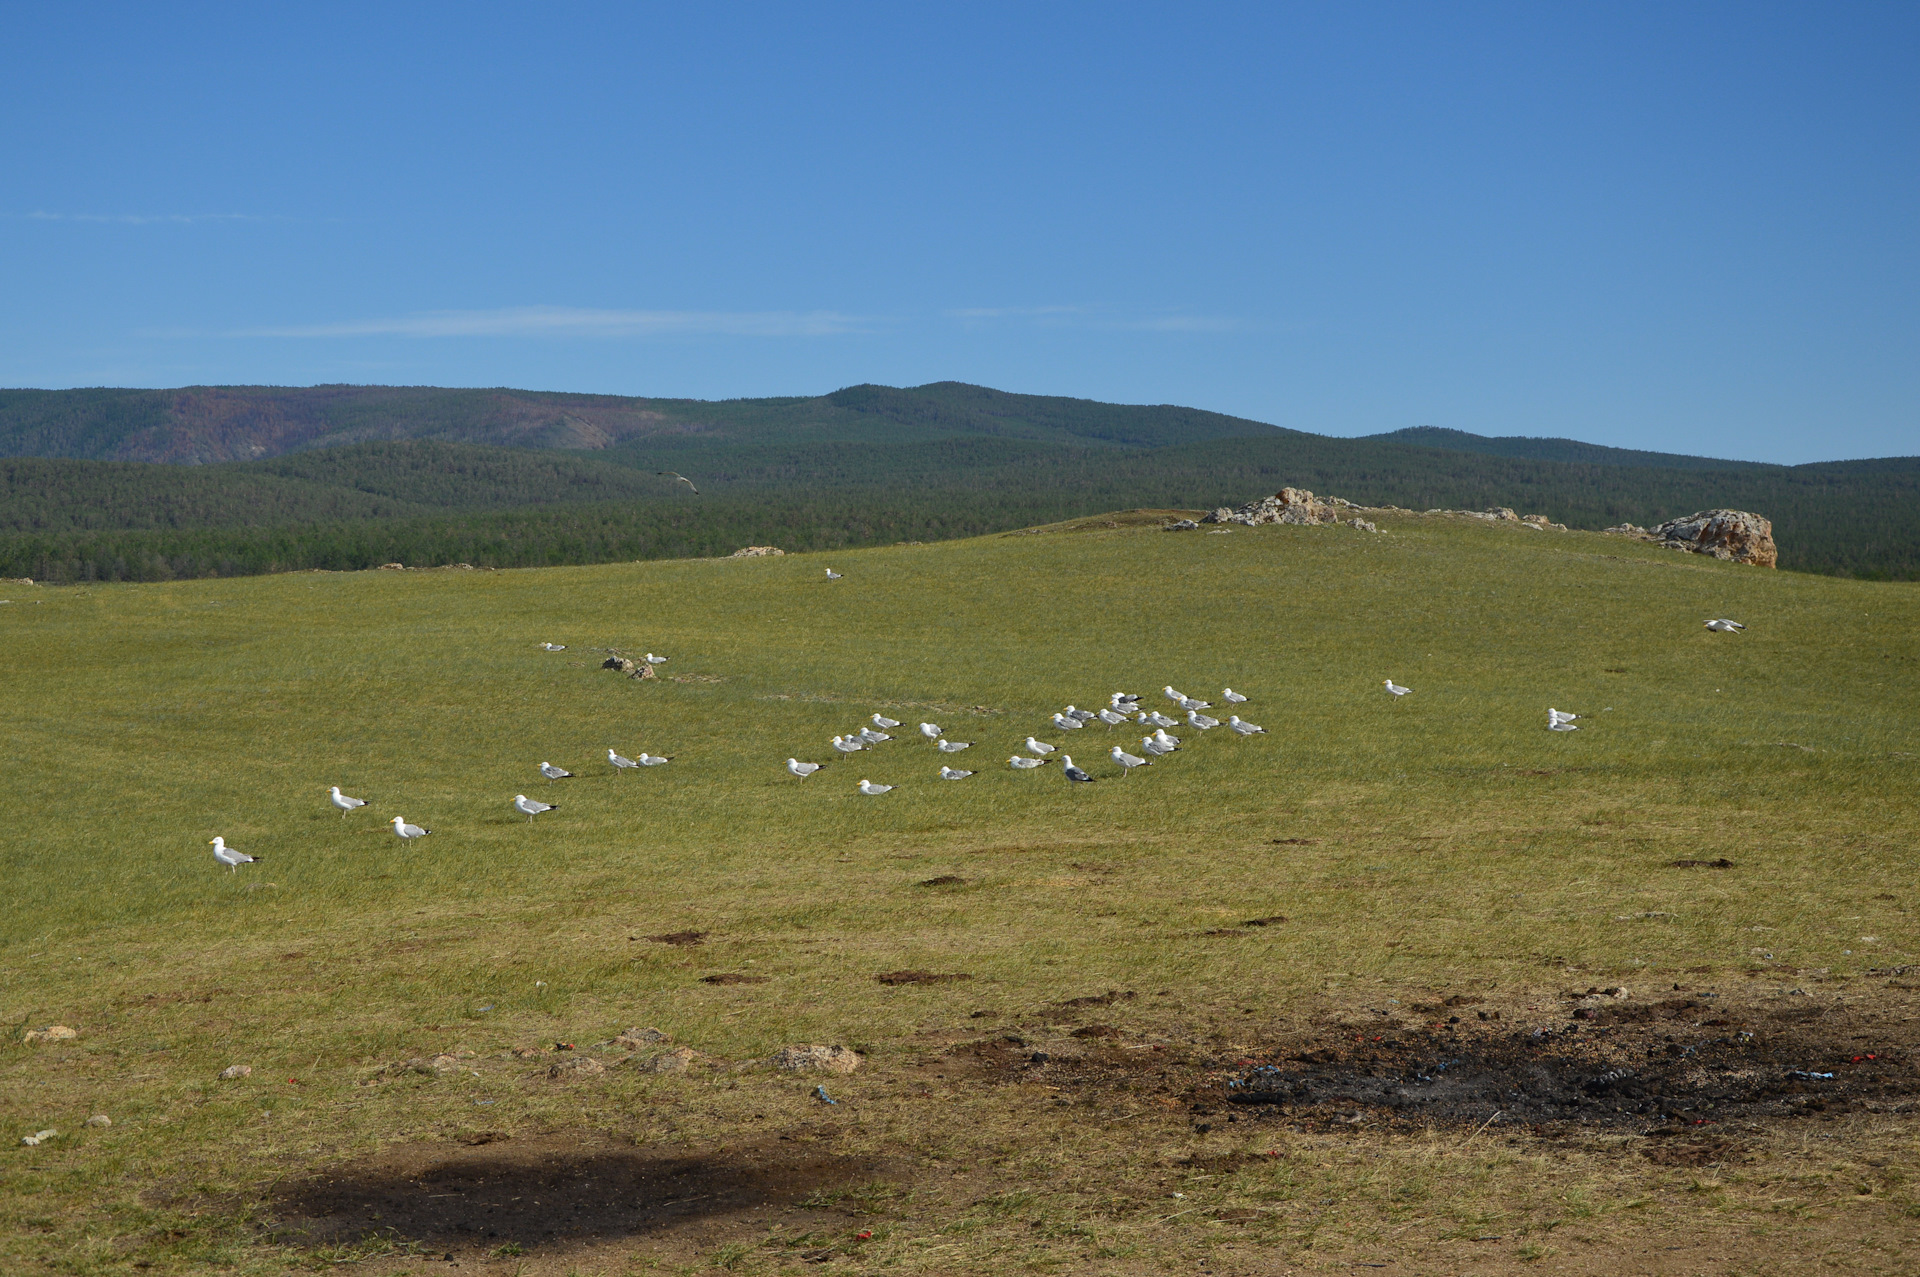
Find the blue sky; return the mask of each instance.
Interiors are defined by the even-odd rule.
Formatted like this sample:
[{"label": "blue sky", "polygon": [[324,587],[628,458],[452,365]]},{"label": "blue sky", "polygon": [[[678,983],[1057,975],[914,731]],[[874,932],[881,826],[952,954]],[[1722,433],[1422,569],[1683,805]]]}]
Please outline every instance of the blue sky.
[{"label": "blue sky", "polygon": [[1424,424],[1786,462],[1920,452],[1920,6],[1668,4],[986,5],[39,5],[12,11],[0,57],[0,386],[362,383],[477,385],[717,398],[954,379],[1028,392],[1195,405],[1322,433],[1362,434]]}]

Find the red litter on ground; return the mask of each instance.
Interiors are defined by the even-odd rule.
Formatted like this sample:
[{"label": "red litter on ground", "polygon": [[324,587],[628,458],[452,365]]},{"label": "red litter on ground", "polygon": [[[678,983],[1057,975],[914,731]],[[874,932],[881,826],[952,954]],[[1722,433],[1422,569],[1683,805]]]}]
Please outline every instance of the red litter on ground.
[{"label": "red litter on ground", "polygon": [[873,1236],[872,1230],[865,1230],[855,1235],[855,1239],[860,1241],[871,1240]]}]

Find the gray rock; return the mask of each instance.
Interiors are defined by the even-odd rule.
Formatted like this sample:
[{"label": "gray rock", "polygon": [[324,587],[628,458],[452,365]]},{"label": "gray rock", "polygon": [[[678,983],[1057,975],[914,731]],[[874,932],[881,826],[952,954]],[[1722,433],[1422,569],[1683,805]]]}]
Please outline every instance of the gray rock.
[{"label": "gray rock", "polygon": [[234,1080],[250,1076],[252,1070],[249,1065],[241,1064],[236,1064],[227,1067],[218,1074],[218,1078],[222,1080]]},{"label": "gray rock", "polygon": [[1196,530],[1199,525],[1196,521],[1188,519],[1181,519],[1165,525],[1162,530],[1167,531],[1175,531]]},{"label": "gray rock", "polygon": [[772,1056],[769,1062],[777,1069],[802,1072],[819,1072],[842,1075],[851,1073],[858,1069],[863,1061],[857,1053],[845,1047],[824,1045],[786,1046]]},{"label": "gray rock", "polygon": [[1716,508],[1658,524],[1648,535],[1666,547],[1709,555],[1722,560],[1771,568],[1777,567],[1777,550],[1770,521],[1750,512]]}]

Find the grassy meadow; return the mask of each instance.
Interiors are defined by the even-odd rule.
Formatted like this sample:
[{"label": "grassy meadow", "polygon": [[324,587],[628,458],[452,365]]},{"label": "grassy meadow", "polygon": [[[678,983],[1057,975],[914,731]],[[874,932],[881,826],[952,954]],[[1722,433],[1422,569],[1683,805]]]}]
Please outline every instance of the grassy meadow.
[{"label": "grassy meadow", "polygon": [[[1065,1058],[1078,1049],[1049,1005],[1114,989],[1140,995],[1106,1015],[1142,1044],[1226,1054],[1458,991],[1557,1024],[1567,985],[1696,986],[1879,999],[1913,1050],[1912,1000],[1881,973],[1912,960],[1920,731],[1920,594],[1912,587],[1757,570],[1588,533],[1540,533],[1449,518],[1381,517],[1382,533],[1277,526],[1213,535],[1098,526],[822,555],[500,571],[314,573],[148,585],[0,588],[0,728],[12,767],[0,799],[6,898],[0,927],[0,1272],[443,1272],[447,1262],[401,1240],[316,1250],[274,1231],[271,1186],[390,1147],[475,1132],[607,1131],[642,1147],[712,1149],[817,1127],[896,1168],[864,1200],[859,1245],[754,1219],[709,1244],[673,1232],[575,1251],[500,1243],[456,1256],[469,1272],[638,1271],[1318,1271],[1381,1258],[1405,1272],[1628,1271],[1607,1258],[1703,1244],[1661,1271],[1899,1271],[1920,1224],[1914,1119],[1893,1114],[1757,1133],[1742,1167],[1672,1170],[1629,1157],[1623,1136],[1555,1144],[1464,1132],[1315,1134],[1198,1127],[1180,1113],[924,1072],[956,1043],[1011,1030]],[[1164,711],[1163,684],[1215,701],[1230,684],[1264,737],[1180,730],[1185,749],[1125,780],[1104,754],[1123,732],[1052,730],[1048,713],[1128,689]],[[550,1084],[502,1051],[603,1040],[645,1024],[730,1066]],[[858,1074],[826,1080],[733,1069],[791,1043],[847,1044],[868,1056]],[[1056,765],[1013,773],[1005,761],[1029,732],[1062,745],[1101,782],[1069,787]],[[905,722],[894,741],[842,760],[827,745],[880,711]],[[366,1082],[392,1061],[465,1050],[461,1073]],[[654,681],[598,669],[608,650],[670,655]],[[873,977],[902,968],[971,975],[967,982],[887,987]],[[1271,1166],[1207,1173],[1205,1157],[1278,1148]],[[671,755],[670,766],[613,775],[606,750]],[[206,845],[215,834],[263,861],[229,874]],[[941,756],[912,729],[925,719],[975,747]],[[516,792],[559,804],[531,824],[508,809]],[[1546,732],[1548,705],[1585,714],[1576,733]],[[384,822],[398,814],[434,833],[404,847]],[[325,800],[330,783],[370,803],[344,819]],[[643,939],[688,928],[710,934],[693,948]],[[79,1030],[70,1043],[22,1041],[50,1023]],[[787,756],[832,764],[804,781],[784,771]],[[1289,921],[1242,934],[1208,935],[1269,914]],[[577,774],[551,786],[534,769],[547,759]],[[898,787],[878,799],[854,792],[861,776]],[[1718,615],[1746,623],[1738,636],[1703,630]],[[943,761],[979,774],[943,783]]]}]

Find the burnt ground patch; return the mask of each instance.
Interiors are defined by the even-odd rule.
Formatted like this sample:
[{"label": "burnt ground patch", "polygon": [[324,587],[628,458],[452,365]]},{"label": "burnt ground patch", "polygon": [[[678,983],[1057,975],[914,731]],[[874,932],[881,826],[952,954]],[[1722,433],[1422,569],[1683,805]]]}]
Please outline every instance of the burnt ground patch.
[{"label": "burnt ground patch", "polygon": [[1719,1124],[1829,1119],[1851,1112],[1920,1113],[1920,1053],[1907,1044],[1910,1034],[1868,1009],[1793,995],[1770,1004],[1734,1008],[1710,993],[1644,1002],[1602,997],[1537,1027],[1492,1018],[1447,1016],[1446,1009],[1480,1002],[1459,996],[1436,1004],[1426,1022],[1319,1026],[1278,1042],[1210,1050],[1140,1043],[1139,1035],[1105,1026],[1084,1053],[1033,1052],[1038,1043],[1013,1034],[958,1046],[983,1073],[1010,1081],[1042,1081],[1061,1090],[1111,1090],[1186,1111],[1202,1132],[1224,1122],[1282,1122],[1311,1127],[1421,1128],[1429,1126],[1531,1128],[1542,1134],[1579,1129],[1629,1130],[1657,1138],[1688,1136],[1647,1155],[1673,1165],[1706,1155],[1697,1139]]},{"label": "burnt ground patch", "polygon": [[644,1150],[603,1136],[561,1134],[472,1145],[412,1144],[277,1186],[270,1198],[277,1241],[308,1246],[347,1244],[371,1237],[396,1237],[438,1248],[495,1248],[511,1242],[528,1249],[650,1234],[695,1221],[799,1202],[812,1194],[882,1177],[886,1170],[878,1162],[789,1146],[739,1146],[707,1154],[668,1155]]}]

